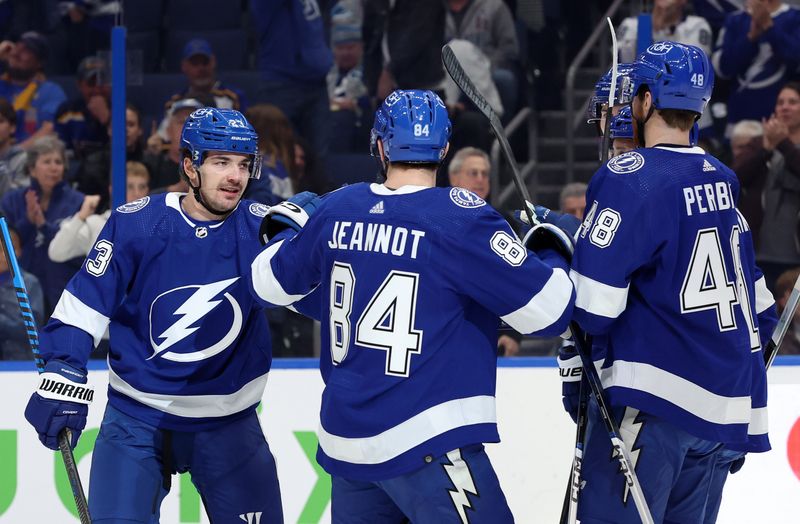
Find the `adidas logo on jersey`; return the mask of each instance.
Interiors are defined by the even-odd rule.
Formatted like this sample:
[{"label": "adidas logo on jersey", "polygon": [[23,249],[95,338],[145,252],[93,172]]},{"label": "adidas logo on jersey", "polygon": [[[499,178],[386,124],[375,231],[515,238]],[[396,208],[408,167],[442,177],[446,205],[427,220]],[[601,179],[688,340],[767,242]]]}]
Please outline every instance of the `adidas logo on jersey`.
[{"label": "adidas logo on jersey", "polygon": [[372,207],[369,212],[371,214],[383,214],[385,210],[384,207],[384,201],[380,201]]},{"label": "adidas logo on jersey", "polygon": [[716,169],[712,164],[707,161],[709,160],[704,159],[703,170],[704,172],[715,171],[716,171]]}]

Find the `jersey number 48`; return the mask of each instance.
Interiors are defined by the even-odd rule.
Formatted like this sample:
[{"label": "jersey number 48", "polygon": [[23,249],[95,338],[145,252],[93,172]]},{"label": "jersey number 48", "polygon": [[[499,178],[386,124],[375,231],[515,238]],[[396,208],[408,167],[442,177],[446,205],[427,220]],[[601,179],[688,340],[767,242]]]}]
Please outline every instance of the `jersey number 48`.
[{"label": "jersey number 48", "polygon": [[716,310],[719,331],[729,331],[737,328],[734,306],[740,305],[750,336],[751,349],[756,350],[761,346],[758,331],[753,317],[750,298],[748,293],[740,255],[740,238],[741,232],[739,226],[733,226],[730,237],[730,246],[735,272],[735,282],[729,281],[719,233],[717,227],[698,230],[693,250],[680,293],[681,313],[689,313],[706,310]]}]

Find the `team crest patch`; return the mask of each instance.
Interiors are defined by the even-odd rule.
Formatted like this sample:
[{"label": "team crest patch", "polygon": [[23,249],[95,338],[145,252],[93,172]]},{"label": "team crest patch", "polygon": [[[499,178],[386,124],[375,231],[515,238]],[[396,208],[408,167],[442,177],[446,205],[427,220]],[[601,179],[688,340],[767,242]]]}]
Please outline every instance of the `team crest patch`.
[{"label": "team crest patch", "polygon": [[607,167],[613,172],[619,174],[626,174],[634,172],[642,168],[645,163],[645,158],[639,153],[634,151],[630,152],[624,153],[614,158],[607,163]]},{"label": "team crest patch", "polygon": [[486,202],[475,194],[468,190],[454,186],[450,191],[449,195],[452,201],[457,205],[463,208],[477,208],[486,205]]},{"label": "team crest patch", "polygon": [[138,211],[144,208],[148,204],[150,200],[150,196],[145,196],[145,197],[122,205],[115,209],[122,213],[133,213]]},{"label": "team crest patch", "polygon": [[266,216],[269,206],[261,203],[251,203],[249,206],[249,211],[254,215],[262,218]]}]

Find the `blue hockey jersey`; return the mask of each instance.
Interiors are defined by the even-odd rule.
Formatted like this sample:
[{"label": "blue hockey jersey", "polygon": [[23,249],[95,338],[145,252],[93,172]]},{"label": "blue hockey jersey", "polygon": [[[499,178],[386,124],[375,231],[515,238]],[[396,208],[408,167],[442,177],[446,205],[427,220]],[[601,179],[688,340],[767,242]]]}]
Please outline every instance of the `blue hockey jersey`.
[{"label": "blue hockey jersey", "polygon": [[575,318],[588,333],[605,335],[605,356],[600,375],[612,404],[631,406],[665,419],[699,437],[755,451],[767,450],[766,378],[761,347],[776,323],[774,302],[755,264],[750,229],[735,207],[739,191],[737,178],[727,167],[698,147],[656,147],[628,152],[609,161],[594,175],[587,192],[587,214],[579,235],[571,272],[577,292]]},{"label": "blue hockey jersey", "polygon": [[783,4],[772,15],[773,26],[762,34],[754,43],[747,37],[751,23],[751,16],[746,12],[733,13],[726,18],[725,25],[718,38],[718,47],[713,56],[713,66],[720,77],[732,79],[731,91],[728,102],[728,123],[732,124],[745,119],[761,120],[773,114],[776,97],[784,83],[796,74],[800,65],[800,9]]},{"label": "blue hockey jersey", "polygon": [[519,332],[558,336],[566,330],[575,297],[564,260],[551,251],[538,256],[524,248],[507,222],[480,198],[465,189],[406,186],[393,191],[382,185],[365,183],[348,186],[327,195],[303,229],[289,241],[277,236],[253,263],[253,289],[259,299],[279,305],[292,303],[317,288],[322,298],[322,351],[320,366],[325,385],[322,401],[317,460],[329,473],[349,478],[375,481],[391,478],[424,466],[430,459],[467,444],[499,441],[496,425],[495,397],[497,332],[501,318]]},{"label": "blue hockey jersey", "polygon": [[181,430],[203,430],[242,415],[261,401],[271,362],[270,337],[263,309],[252,299],[247,281],[250,263],[260,250],[257,231],[268,207],[244,200],[224,221],[198,222],[182,212],[179,192],[152,196],[123,205],[113,212],[80,271],[69,282],[50,321],[43,331],[41,345],[44,359],[60,358],[84,368],[92,343],[97,344],[106,330],[110,328],[109,373],[109,404],[131,416],[162,428]]}]

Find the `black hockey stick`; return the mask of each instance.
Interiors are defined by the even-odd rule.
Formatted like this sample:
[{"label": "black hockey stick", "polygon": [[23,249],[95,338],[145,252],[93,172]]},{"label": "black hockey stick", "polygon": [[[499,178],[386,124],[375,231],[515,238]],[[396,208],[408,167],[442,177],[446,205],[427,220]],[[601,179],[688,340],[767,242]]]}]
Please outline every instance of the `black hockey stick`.
[{"label": "black hockey stick", "polygon": [[[587,380],[595,398],[615,452],[638,511],[641,521],[645,524],[653,524],[653,520],[638,479],[632,466],[633,463],[626,445],[620,436],[618,424],[612,417],[603,393],[602,382],[585,346],[583,332],[575,322],[571,321],[570,326],[583,367],[583,373]],[[517,190],[523,202],[523,207],[531,225],[538,224],[532,209],[529,193],[521,178],[516,161],[499,120],[486,99],[475,87],[464,70],[451,48],[446,44],[442,50],[442,62],[449,75],[475,106],[488,118],[503,153],[512,170],[512,176]]]},{"label": "black hockey stick", "polygon": [[800,276],[798,276],[782,314],[764,351],[764,355],[765,365],[768,370],[778,352],[790,324],[800,301]]},{"label": "black hockey stick", "polygon": [[[6,219],[0,213],[0,229],[2,233],[0,238],[8,265],[11,272],[20,310],[28,335],[28,342],[33,354],[36,367],[40,374],[44,372],[44,363],[39,350],[39,338],[26,287],[17,260]],[[87,501],[85,497],[76,462],[70,445],[71,433],[66,427],[58,436],[58,442],[81,524],[91,524]]]}]

